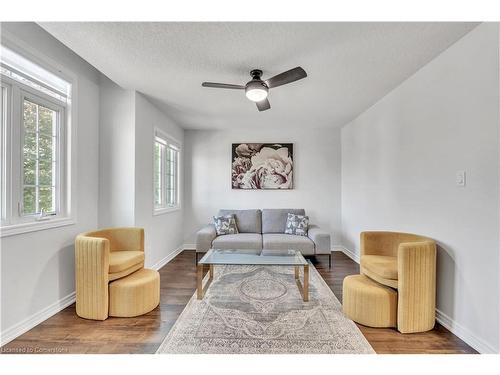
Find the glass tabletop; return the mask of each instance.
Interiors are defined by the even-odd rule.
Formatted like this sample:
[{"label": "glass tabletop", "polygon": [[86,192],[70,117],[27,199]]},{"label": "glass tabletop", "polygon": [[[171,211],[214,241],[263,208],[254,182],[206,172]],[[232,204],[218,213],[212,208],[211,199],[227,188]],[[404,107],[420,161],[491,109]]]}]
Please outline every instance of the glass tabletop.
[{"label": "glass tabletop", "polygon": [[214,265],[290,265],[301,266],[309,264],[298,250],[249,250],[235,249],[229,250],[211,249],[200,259],[199,264]]}]

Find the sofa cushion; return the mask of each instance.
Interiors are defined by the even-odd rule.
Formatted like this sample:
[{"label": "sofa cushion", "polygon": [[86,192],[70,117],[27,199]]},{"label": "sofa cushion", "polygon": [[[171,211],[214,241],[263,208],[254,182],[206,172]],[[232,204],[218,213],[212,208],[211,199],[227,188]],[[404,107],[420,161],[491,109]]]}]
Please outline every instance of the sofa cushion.
[{"label": "sofa cushion", "polygon": [[398,280],[398,274],[397,257],[388,256],[370,255],[362,255],[360,263],[362,267],[384,279]]},{"label": "sofa cushion", "polygon": [[270,250],[296,250],[300,251],[304,255],[314,255],[314,242],[307,237],[294,235],[274,233],[268,233],[263,235],[263,249]]},{"label": "sofa cushion", "polygon": [[305,209],[262,209],[262,233],[284,233],[286,225],[288,213],[299,215],[305,215]]},{"label": "sofa cushion", "polygon": [[216,237],[212,243],[212,248],[217,249],[249,249],[262,250],[262,235],[257,233],[238,233],[240,234],[225,235]]},{"label": "sofa cushion", "polygon": [[145,257],[143,251],[111,251],[109,255],[109,273],[115,273],[120,272],[137,264],[144,262]]},{"label": "sofa cushion", "polygon": [[261,215],[261,211],[257,209],[243,210],[237,210],[221,209],[218,214],[220,216],[231,215],[235,215],[236,223],[239,233],[261,233],[262,222]]}]

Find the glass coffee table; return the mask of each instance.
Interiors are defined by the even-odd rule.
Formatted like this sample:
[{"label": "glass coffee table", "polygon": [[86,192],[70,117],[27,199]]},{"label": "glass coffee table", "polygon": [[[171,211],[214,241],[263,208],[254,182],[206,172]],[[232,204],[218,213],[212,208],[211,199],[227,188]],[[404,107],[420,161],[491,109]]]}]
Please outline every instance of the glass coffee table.
[{"label": "glass coffee table", "polygon": [[[293,266],[295,271],[295,279],[299,290],[305,302],[309,301],[309,264],[299,251],[291,250],[261,250],[224,250],[210,249],[199,261],[197,267],[197,298],[202,300],[205,293],[213,279],[215,265],[232,265]],[[203,285],[203,265],[209,265],[209,280]],[[300,267],[303,267],[303,283],[300,279]]]}]

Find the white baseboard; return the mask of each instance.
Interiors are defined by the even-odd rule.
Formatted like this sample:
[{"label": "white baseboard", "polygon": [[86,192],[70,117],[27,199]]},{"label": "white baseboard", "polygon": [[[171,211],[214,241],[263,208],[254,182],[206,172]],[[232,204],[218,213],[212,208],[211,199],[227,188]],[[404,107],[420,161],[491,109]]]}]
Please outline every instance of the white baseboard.
[{"label": "white baseboard", "polygon": [[2,346],[13,340],[31,329],[75,302],[75,292],[72,293],[55,302],[47,307],[9,328],[8,328],[0,334],[0,346]]},{"label": "white baseboard", "polygon": [[155,270],[159,270],[184,250],[184,245],[182,245],[176,249],[165,257],[163,258],[153,265],[148,268],[150,268]]},{"label": "white baseboard", "polygon": [[196,248],[196,244],[184,244],[183,247],[184,250],[195,250]]},{"label": "white baseboard", "polygon": [[[75,292],[72,293],[29,317],[0,333],[0,346],[2,346],[13,340],[41,323],[52,316],[61,311],[75,302]],[[184,244],[150,267],[155,270],[158,270],[174,258],[184,250]]]},{"label": "white baseboard", "polygon": [[443,326],[455,335],[461,339],[480,353],[483,354],[497,354],[499,350],[494,348],[489,344],[475,335],[468,329],[455,321],[447,315],[438,309],[436,309],[436,320]]},{"label": "white baseboard", "polygon": [[334,245],[333,251],[338,251],[342,252],[355,262],[359,264],[360,263],[360,259],[359,254],[357,254],[345,247],[341,245],[336,245],[335,247]]}]

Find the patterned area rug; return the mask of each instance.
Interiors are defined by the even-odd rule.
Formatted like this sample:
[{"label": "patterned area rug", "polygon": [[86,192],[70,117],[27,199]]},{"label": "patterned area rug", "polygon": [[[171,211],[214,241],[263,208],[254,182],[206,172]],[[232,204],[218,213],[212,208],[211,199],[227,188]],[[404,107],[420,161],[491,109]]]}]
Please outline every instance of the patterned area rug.
[{"label": "patterned area rug", "polygon": [[313,266],[310,264],[310,302],[303,301],[294,279],[293,267],[259,266],[215,266],[215,276],[203,300],[198,300],[193,296],[156,353],[216,353],[225,354],[248,353],[258,354],[313,353],[363,354],[374,353],[373,349],[353,322],[343,315],[341,304]]}]

